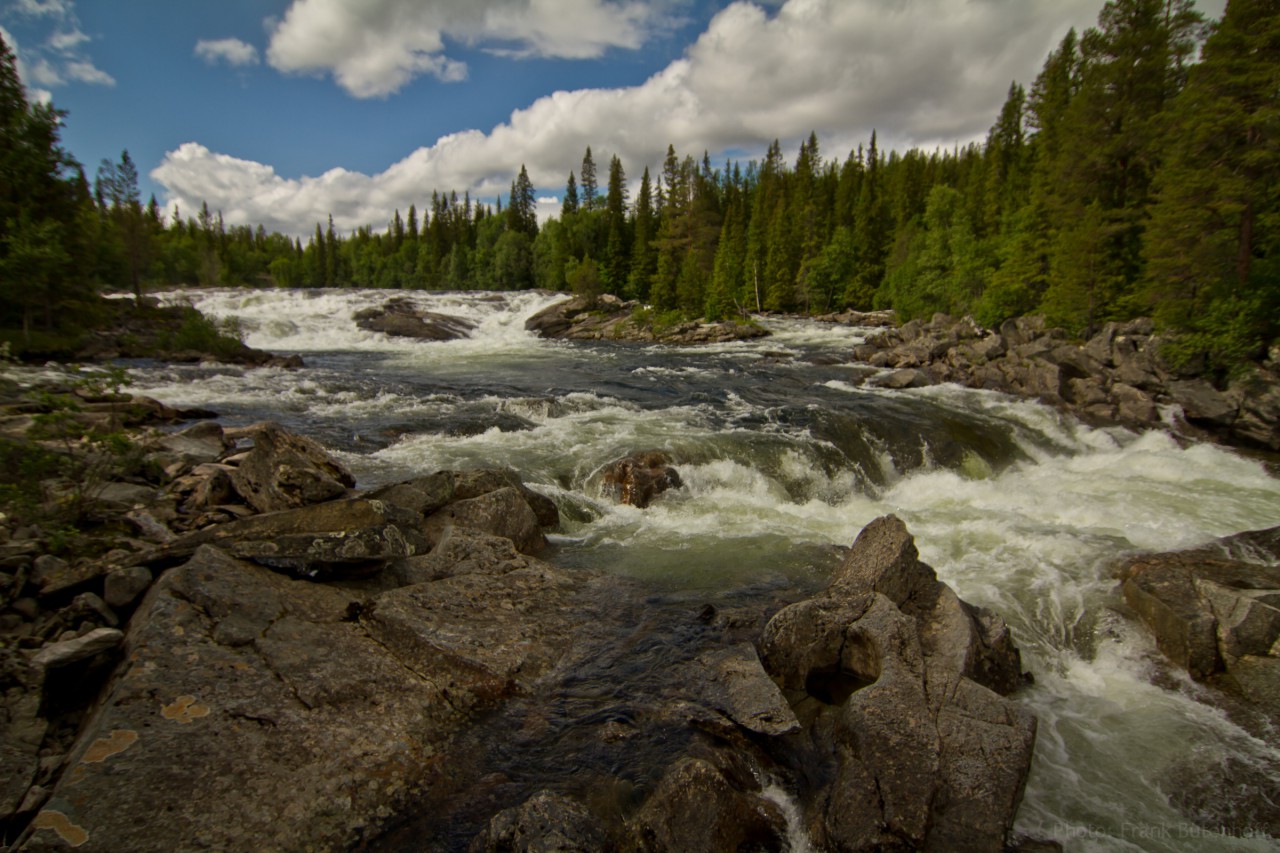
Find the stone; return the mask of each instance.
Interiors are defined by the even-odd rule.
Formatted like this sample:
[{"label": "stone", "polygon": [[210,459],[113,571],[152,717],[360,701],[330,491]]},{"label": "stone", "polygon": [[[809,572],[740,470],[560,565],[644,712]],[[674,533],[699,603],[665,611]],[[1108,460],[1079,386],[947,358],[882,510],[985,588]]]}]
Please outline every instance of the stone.
[{"label": "stone", "polygon": [[1208,381],[1201,379],[1173,381],[1168,384],[1168,392],[1175,402],[1182,408],[1183,414],[1190,423],[1202,423],[1220,427],[1230,427],[1235,421],[1239,408],[1239,401],[1215,389]]},{"label": "stone", "polygon": [[453,484],[453,498],[458,500],[478,497],[505,487],[516,488],[534,512],[540,526],[551,529],[559,524],[559,513],[554,501],[526,486],[514,470],[507,468],[502,469],[479,469],[452,472]]},{"label": "stone", "polygon": [[755,791],[744,791],[711,762],[698,758],[687,758],[669,769],[637,815],[629,822],[630,850],[650,852],[701,851],[705,853],[735,853],[742,850],[787,850],[785,819],[777,804],[760,796],[758,782]]},{"label": "stone", "polygon": [[795,714],[778,688],[765,671],[752,644],[743,643],[724,649],[718,649],[703,654],[694,661],[690,682],[703,685],[702,703],[721,712],[748,731],[769,736],[786,735],[801,728]]},{"label": "stone", "polygon": [[40,649],[32,658],[32,663],[44,669],[52,669],[66,666],[116,648],[120,645],[124,638],[124,633],[116,628],[97,628],[82,636],[49,644]]},{"label": "stone", "polygon": [[273,423],[265,423],[253,430],[254,446],[231,476],[235,488],[251,506],[263,513],[296,508],[338,498],[355,485],[355,478],[312,439],[294,434]]},{"label": "stone", "polygon": [[[259,849],[348,848],[411,801],[411,791],[423,782],[432,759],[467,721],[446,699],[429,669],[414,660],[403,662],[351,615],[355,599],[331,587],[293,580],[205,546],[188,562],[159,578],[131,622],[120,667],[71,750],[65,771],[35,822],[26,850],[62,849],[64,832],[75,830],[84,850],[161,849],[243,849],[248,838]],[[165,819],[139,821],[140,808]]]},{"label": "stone", "polygon": [[1241,534],[1181,552],[1142,555],[1125,560],[1117,571],[1125,601],[1153,635],[1160,652],[1195,678],[1235,690],[1265,713],[1280,718],[1280,660],[1280,528]]},{"label": "stone", "polygon": [[510,539],[519,551],[526,554],[540,553],[547,544],[536,515],[518,489],[508,486],[472,498],[455,501],[434,514],[427,520],[424,530],[430,541],[437,542],[443,538],[445,529],[450,526],[466,527]]},{"label": "stone", "polygon": [[564,652],[581,617],[575,617],[573,604],[583,587],[583,577],[534,561],[529,566],[498,575],[462,574],[429,583],[408,586],[378,595],[364,608],[361,619],[371,635],[419,672],[429,672],[453,707],[468,712],[492,707],[495,703],[529,689],[541,675],[551,670]]},{"label": "stone", "polygon": [[1139,425],[1151,425],[1159,422],[1158,410],[1152,397],[1139,388],[1119,381],[1111,386],[1110,396],[1117,408],[1118,418],[1123,422]]},{"label": "stone", "polygon": [[230,447],[220,424],[212,421],[204,421],[172,434],[162,437],[155,442],[157,446],[192,464],[214,462],[220,459]]},{"label": "stone", "polygon": [[606,466],[603,473],[603,481],[606,488],[612,491],[618,502],[642,508],[648,507],[654,498],[666,491],[683,486],[678,471],[672,466],[670,457],[662,450],[648,450],[633,453]]},{"label": "stone", "polygon": [[493,817],[483,832],[470,842],[469,853],[508,853],[512,851],[526,851],[530,853],[596,853],[607,848],[607,837],[596,818],[579,802],[565,795],[543,790],[533,795],[521,805],[504,810]]},{"label": "stone", "polygon": [[421,531],[421,520],[415,513],[381,501],[360,498],[334,501],[238,519],[184,535],[145,558],[151,563],[169,561],[191,555],[201,545],[215,544],[234,557],[312,577],[359,574],[378,570],[391,560],[426,553],[430,546]]},{"label": "stone", "polygon": [[760,656],[766,670],[787,692],[802,724],[810,760],[832,761],[828,771],[801,792],[811,835],[817,844],[833,849],[911,849],[968,850],[1001,849],[1007,841],[1030,767],[1037,721],[1025,708],[1000,695],[1027,682],[1006,625],[997,615],[966,604],[919,559],[914,541],[900,520],[888,515],[866,526],[824,592],[782,609],[770,620],[760,641]]},{"label": "stone", "polygon": [[476,326],[471,321],[455,316],[426,311],[417,307],[408,298],[398,297],[387,301],[383,306],[359,310],[352,317],[359,328],[369,331],[380,332],[391,336],[433,341],[451,341],[470,337]]},{"label": "stone", "polygon": [[151,571],[144,566],[130,566],[109,570],[104,579],[104,602],[113,609],[123,609],[133,605],[149,587],[153,579]]},{"label": "stone", "polygon": [[513,542],[508,538],[487,534],[471,528],[451,525],[444,529],[440,540],[429,553],[393,560],[382,573],[391,579],[397,587],[429,582],[463,574],[481,574],[494,575],[529,567],[532,563],[517,550]]},{"label": "stone", "polygon": [[870,378],[867,384],[873,386],[900,390],[913,388],[926,387],[936,383],[923,371],[913,368],[904,368]]}]

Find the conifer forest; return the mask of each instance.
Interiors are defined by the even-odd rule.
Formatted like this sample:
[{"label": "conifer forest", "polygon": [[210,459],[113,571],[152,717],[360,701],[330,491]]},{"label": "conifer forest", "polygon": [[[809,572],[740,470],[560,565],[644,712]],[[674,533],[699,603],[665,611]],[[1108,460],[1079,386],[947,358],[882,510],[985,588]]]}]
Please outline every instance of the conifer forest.
[{"label": "conifer forest", "polygon": [[1110,320],[1152,315],[1162,329],[1178,333],[1179,353],[1223,371],[1260,353],[1277,337],[1280,315],[1280,0],[1231,0],[1220,22],[1206,22],[1187,0],[1110,0],[1093,28],[1065,35],[1034,80],[1013,82],[984,142],[943,150],[884,150],[873,135],[852,151],[827,152],[812,134],[791,159],[775,141],[761,161],[716,163],[706,154],[674,150],[635,181],[615,155],[597,163],[591,148],[567,164],[560,215],[539,223],[534,186],[523,168],[504,199],[485,204],[446,189],[425,188],[422,206],[388,212],[388,221],[339,235],[330,218],[305,239],[227,223],[217,211],[165,209],[139,198],[137,169],[127,152],[89,174],[59,143],[60,114],[51,106],[27,103],[11,49],[0,45],[0,328],[26,335],[90,321],[97,293],[188,285],[504,290],[536,287],[638,299],[660,314],[717,319],[762,311],[818,314],[893,307],[901,318],[970,314],[985,326],[1030,313],[1081,336]]}]

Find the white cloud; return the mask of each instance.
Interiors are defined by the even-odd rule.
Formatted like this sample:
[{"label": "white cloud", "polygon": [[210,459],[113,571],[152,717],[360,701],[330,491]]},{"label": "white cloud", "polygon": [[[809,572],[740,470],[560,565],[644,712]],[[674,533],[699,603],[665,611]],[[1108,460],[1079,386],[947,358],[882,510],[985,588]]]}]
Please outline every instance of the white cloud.
[{"label": "white cloud", "polygon": [[111,75],[97,68],[90,60],[75,60],[67,63],[64,69],[66,76],[71,80],[95,85],[116,86],[116,81]]},{"label": "white cloud", "polygon": [[236,38],[226,38],[214,40],[199,39],[195,47],[195,54],[211,65],[221,61],[233,66],[240,67],[255,65],[259,63],[259,53],[255,46]]},{"label": "white cloud", "polygon": [[[72,0],[17,0],[10,8],[29,17],[51,19],[53,30],[41,46],[27,51],[25,56],[19,56],[19,75],[29,84],[53,87],[63,86],[73,82],[95,85],[113,86],[117,83],[110,74],[96,67],[93,61],[81,48],[93,39],[80,29]],[[31,93],[39,100],[47,101],[51,96],[47,89],[42,88]]]},{"label": "white cloud", "polygon": [[17,0],[13,7],[18,11],[31,16],[39,17],[43,16],[62,17],[68,14],[70,10],[70,3],[63,0]]},{"label": "white cloud", "polygon": [[40,58],[28,69],[28,73],[22,78],[29,83],[44,86],[60,86],[66,82],[56,68],[45,59]]},{"label": "white cloud", "polygon": [[413,0],[295,0],[273,31],[267,53],[268,62],[281,72],[330,73],[343,89],[358,98],[386,97],[424,73],[449,83],[466,79],[466,64],[446,56],[445,38],[502,51],[510,55],[581,59],[601,56],[609,47],[640,48],[651,28],[660,22],[652,0],[437,0],[428,4]]},{"label": "white cloud", "polygon": [[[773,14],[747,1],[724,8],[683,56],[638,87],[557,92],[539,99],[487,133],[471,130],[446,136],[372,176],[338,169],[316,178],[285,180],[266,165],[220,156],[192,142],[169,154],[153,175],[186,210],[197,209],[204,199],[234,223],[262,223],[288,233],[306,234],[331,212],[341,229],[384,223],[393,209],[424,204],[423,190],[468,190],[479,199],[505,193],[523,163],[536,187],[558,191],[588,144],[601,164],[617,153],[633,180],[646,165],[657,167],[670,143],[682,155],[731,150],[761,151],[774,137],[792,143],[816,130],[827,158],[842,157],[878,129],[882,149],[945,146],[982,138],[995,119],[1012,80],[1030,84],[1068,27],[1093,25],[1101,0],[1059,0],[1049,4],[1018,0],[906,0],[889,6],[878,0],[788,0]],[[345,86],[372,94],[412,75],[411,62],[439,59],[438,29],[411,26],[414,16],[402,20],[399,52],[380,63],[371,54],[408,5],[383,0],[361,4],[366,17],[354,18],[356,4],[337,0],[299,0],[276,32],[271,51],[284,51],[284,34],[301,37],[306,16],[315,55],[345,53],[356,65],[330,64]],[[377,25],[363,32],[344,28],[376,20]],[[449,10],[474,0],[432,4]],[[584,8],[604,8],[594,0],[583,0]],[[519,3],[530,15],[537,3]],[[491,1],[486,12],[505,6]]]}]

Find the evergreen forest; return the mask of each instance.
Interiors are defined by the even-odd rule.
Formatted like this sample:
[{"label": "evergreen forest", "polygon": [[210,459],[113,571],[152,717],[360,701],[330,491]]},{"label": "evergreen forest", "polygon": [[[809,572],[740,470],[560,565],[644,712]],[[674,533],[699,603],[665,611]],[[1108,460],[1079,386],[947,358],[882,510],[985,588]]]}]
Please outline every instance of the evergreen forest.
[{"label": "evergreen forest", "polygon": [[380,226],[338,235],[330,218],[304,240],[224,221],[218,212],[167,210],[139,199],[137,170],[128,153],[99,165],[92,181],[58,141],[60,114],[50,106],[27,103],[12,52],[0,40],[0,327],[29,336],[90,319],[97,293],[184,285],[444,289],[552,289],[639,299],[660,313],[714,320],[759,311],[817,313],[893,307],[903,320],[937,313],[970,314],[985,326],[1030,313],[1081,336],[1109,321],[1149,315],[1178,339],[1176,356],[1224,371],[1264,352],[1280,331],[1280,0],[1230,0],[1220,22],[1205,22],[1189,0],[1109,0],[1092,29],[1067,33],[1030,83],[1014,82],[984,142],[946,150],[882,151],[874,134],[855,150],[828,158],[812,134],[790,162],[775,141],[760,161],[717,163],[669,148],[657,171],[631,181],[616,155],[598,168],[590,147],[568,172],[559,215],[539,224],[534,189],[523,167],[505,200],[490,206],[441,190]]}]

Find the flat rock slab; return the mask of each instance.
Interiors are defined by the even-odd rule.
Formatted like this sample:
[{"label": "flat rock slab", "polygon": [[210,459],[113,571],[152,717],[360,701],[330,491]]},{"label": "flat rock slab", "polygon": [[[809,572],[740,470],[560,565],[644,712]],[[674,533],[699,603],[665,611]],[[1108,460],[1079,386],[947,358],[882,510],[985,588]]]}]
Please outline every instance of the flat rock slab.
[{"label": "flat rock slab", "polygon": [[98,711],[87,722],[51,799],[36,818],[26,850],[54,850],[73,845],[83,850],[242,849],[249,838],[257,849],[343,848],[372,823],[401,804],[437,747],[464,720],[433,682],[400,661],[356,622],[347,621],[351,599],[332,588],[296,581],[205,547],[188,563],[167,573],[154,585],[129,628],[123,664]]}]

